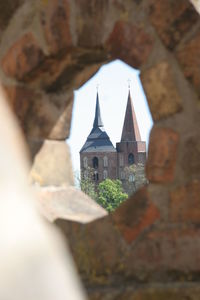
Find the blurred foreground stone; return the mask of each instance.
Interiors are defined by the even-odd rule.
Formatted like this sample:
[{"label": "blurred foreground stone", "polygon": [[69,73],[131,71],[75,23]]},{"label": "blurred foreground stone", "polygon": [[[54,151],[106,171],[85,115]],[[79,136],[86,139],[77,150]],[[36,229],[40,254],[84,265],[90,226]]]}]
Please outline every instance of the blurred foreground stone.
[{"label": "blurred foreground stone", "polygon": [[38,215],[35,208],[31,193],[27,183],[28,165],[28,161],[23,139],[13,116],[5,105],[2,92],[0,90],[0,113],[1,117],[0,124],[0,196],[1,200],[0,221],[0,268],[1,272],[0,281],[0,300],[41,300],[81,300],[85,299],[70,256],[68,251],[64,245],[60,234],[50,224],[46,224]]},{"label": "blurred foreground stone", "polygon": [[[62,230],[75,260],[82,280],[91,300],[200,300],[200,284],[200,146],[200,18],[198,13],[200,0],[122,0],[112,1],[84,0],[80,1],[58,0],[1,0],[0,7],[0,80],[8,96],[8,102],[15,113],[29,146],[32,160],[31,181],[40,191],[40,211]],[[79,89],[103,64],[119,59],[140,70],[145,92],[155,124],[150,138],[147,169],[149,185],[121,205],[113,214],[100,218],[104,213],[72,188],[73,180],[70,156],[65,140],[69,136],[73,101],[73,91]],[[41,221],[34,208],[31,193],[26,184],[28,170],[25,146],[3,103],[0,107],[1,118],[0,125],[0,195],[1,199],[0,222],[0,300],[75,300],[83,299],[69,255],[57,233]],[[93,110],[90,106],[84,118]],[[87,203],[84,209],[82,200]]]},{"label": "blurred foreground stone", "polygon": [[87,223],[103,217],[108,214],[105,210],[90,198],[84,193],[78,190],[71,186],[67,188],[57,187],[49,187],[37,188],[36,191],[38,196],[39,202],[39,208],[42,214],[50,221],[54,221],[57,219],[71,220],[72,221],[82,223]]},{"label": "blurred foreground stone", "polygon": [[57,141],[45,140],[41,146],[40,150],[39,150],[34,159],[32,167],[30,174],[30,178],[31,182],[41,186],[52,186],[50,185],[59,186],[66,186],[73,185],[73,176],[71,163],[70,158],[70,152],[68,146],[65,141]]},{"label": "blurred foreground stone", "polygon": [[193,4],[198,12],[200,13],[200,0],[190,0]]}]

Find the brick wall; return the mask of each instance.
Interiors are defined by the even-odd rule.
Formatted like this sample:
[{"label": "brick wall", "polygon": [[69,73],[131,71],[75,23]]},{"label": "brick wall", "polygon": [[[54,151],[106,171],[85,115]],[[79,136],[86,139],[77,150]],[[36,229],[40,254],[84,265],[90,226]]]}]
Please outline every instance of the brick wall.
[{"label": "brick wall", "polygon": [[[87,157],[88,161],[88,167],[93,170],[93,158],[96,157],[98,158],[98,168],[94,170],[94,171],[98,172],[99,180],[96,182],[99,183],[104,180],[103,173],[104,170],[106,170],[108,174],[108,178],[115,179],[117,178],[117,153],[115,152],[111,153],[107,152],[102,152],[94,153],[96,152],[93,153],[81,153],[80,158],[81,164],[81,171],[82,169],[84,173],[84,171],[88,169],[84,167],[83,161],[84,157]],[[107,157],[108,161],[108,166],[104,166],[104,157]]]},{"label": "brick wall", "polygon": [[[199,228],[200,144],[200,104],[199,48],[200,24],[199,15],[189,0],[165,1],[161,0],[107,1],[72,1],[68,0],[40,1],[17,1],[13,7],[8,0],[0,11],[0,71],[1,83],[7,96],[8,103],[17,116],[32,155],[34,182],[40,185],[55,185],[68,187],[71,183],[71,174],[70,159],[67,147],[63,146],[65,140],[69,135],[73,97],[73,91],[85,83],[104,63],[118,58],[132,66],[141,70],[141,78],[155,125],[151,132],[146,170],[149,186],[141,190],[120,207],[114,214],[88,224],[71,223],[60,213],[55,222],[63,231],[69,243],[83,281],[91,299],[181,299],[186,298],[195,300],[199,299],[199,262],[200,240]],[[57,152],[66,154],[66,161],[58,160]],[[54,151],[55,142],[60,150]]]}]

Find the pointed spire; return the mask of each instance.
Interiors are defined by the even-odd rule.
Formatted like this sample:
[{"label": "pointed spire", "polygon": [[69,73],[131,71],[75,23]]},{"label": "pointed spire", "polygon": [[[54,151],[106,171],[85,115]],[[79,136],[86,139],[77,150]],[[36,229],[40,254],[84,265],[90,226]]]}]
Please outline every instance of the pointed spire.
[{"label": "pointed spire", "polygon": [[121,142],[126,141],[141,141],[141,138],[137,121],[135,112],[133,106],[131,97],[130,92],[130,85],[129,87],[128,98],[125,116],[124,121],[123,129],[121,138]]},{"label": "pointed spire", "polygon": [[104,126],[101,118],[100,107],[99,101],[98,90],[97,91],[96,104],[95,117],[93,125],[93,128],[102,127]]}]

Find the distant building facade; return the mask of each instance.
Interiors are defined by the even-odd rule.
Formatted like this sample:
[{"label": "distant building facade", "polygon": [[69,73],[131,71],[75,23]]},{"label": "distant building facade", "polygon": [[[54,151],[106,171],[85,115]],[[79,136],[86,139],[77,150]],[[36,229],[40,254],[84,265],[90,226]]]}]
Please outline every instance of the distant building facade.
[{"label": "distant building facade", "polygon": [[[104,180],[108,178],[113,179],[119,179],[123,182],[127,180],[125,172],[126,168],[134,164],[136,165],[140,163],[145,165],[146,159],[146,142],[140,140],[141,138],[137,121],[129,90],[126,110],[122,133],[120,142],[116,144],[116,149],[113,145],[109,137],[104,128],[100,111],[99,96],[97,91],[95,116],[92,129],[85,143],[80,151],[81,178],[86,178],[91,177],[97,185]],[[129,181],[134,181],[134,179],[129,178]]]}]

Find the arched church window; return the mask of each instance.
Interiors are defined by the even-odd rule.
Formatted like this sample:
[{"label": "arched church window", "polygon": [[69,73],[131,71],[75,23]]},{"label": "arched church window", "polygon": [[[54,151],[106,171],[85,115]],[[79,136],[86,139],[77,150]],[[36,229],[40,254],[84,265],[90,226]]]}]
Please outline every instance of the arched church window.
[{"label": "arched church window", "polygon": [[103,178],[104,180],[107,179],[108,175],[108,171],[106,170],[104,170],[103,173]]},{"label": "arched church window", "polygon": [[87,168],[88,166],[88,161],[87,157],[84,157],[83,160],[83,164],[84,168]]},{"label": "arched church window", "polygon": [[108,157],[106,156],[105,155],[103,159],[104,167],[108,167]]},{"label": "arched church window", "polygon": [[131,152],[128,157],[128,164],[130,165],[134,164],[135,160],[134,161],[134,156]]},{"label": "arched church window", "polygon": [[93,159],[93,168],[96,169],[98,168],[98,162],[99,164],[98,160],[98,159],[99,158],[95,157]]}]

